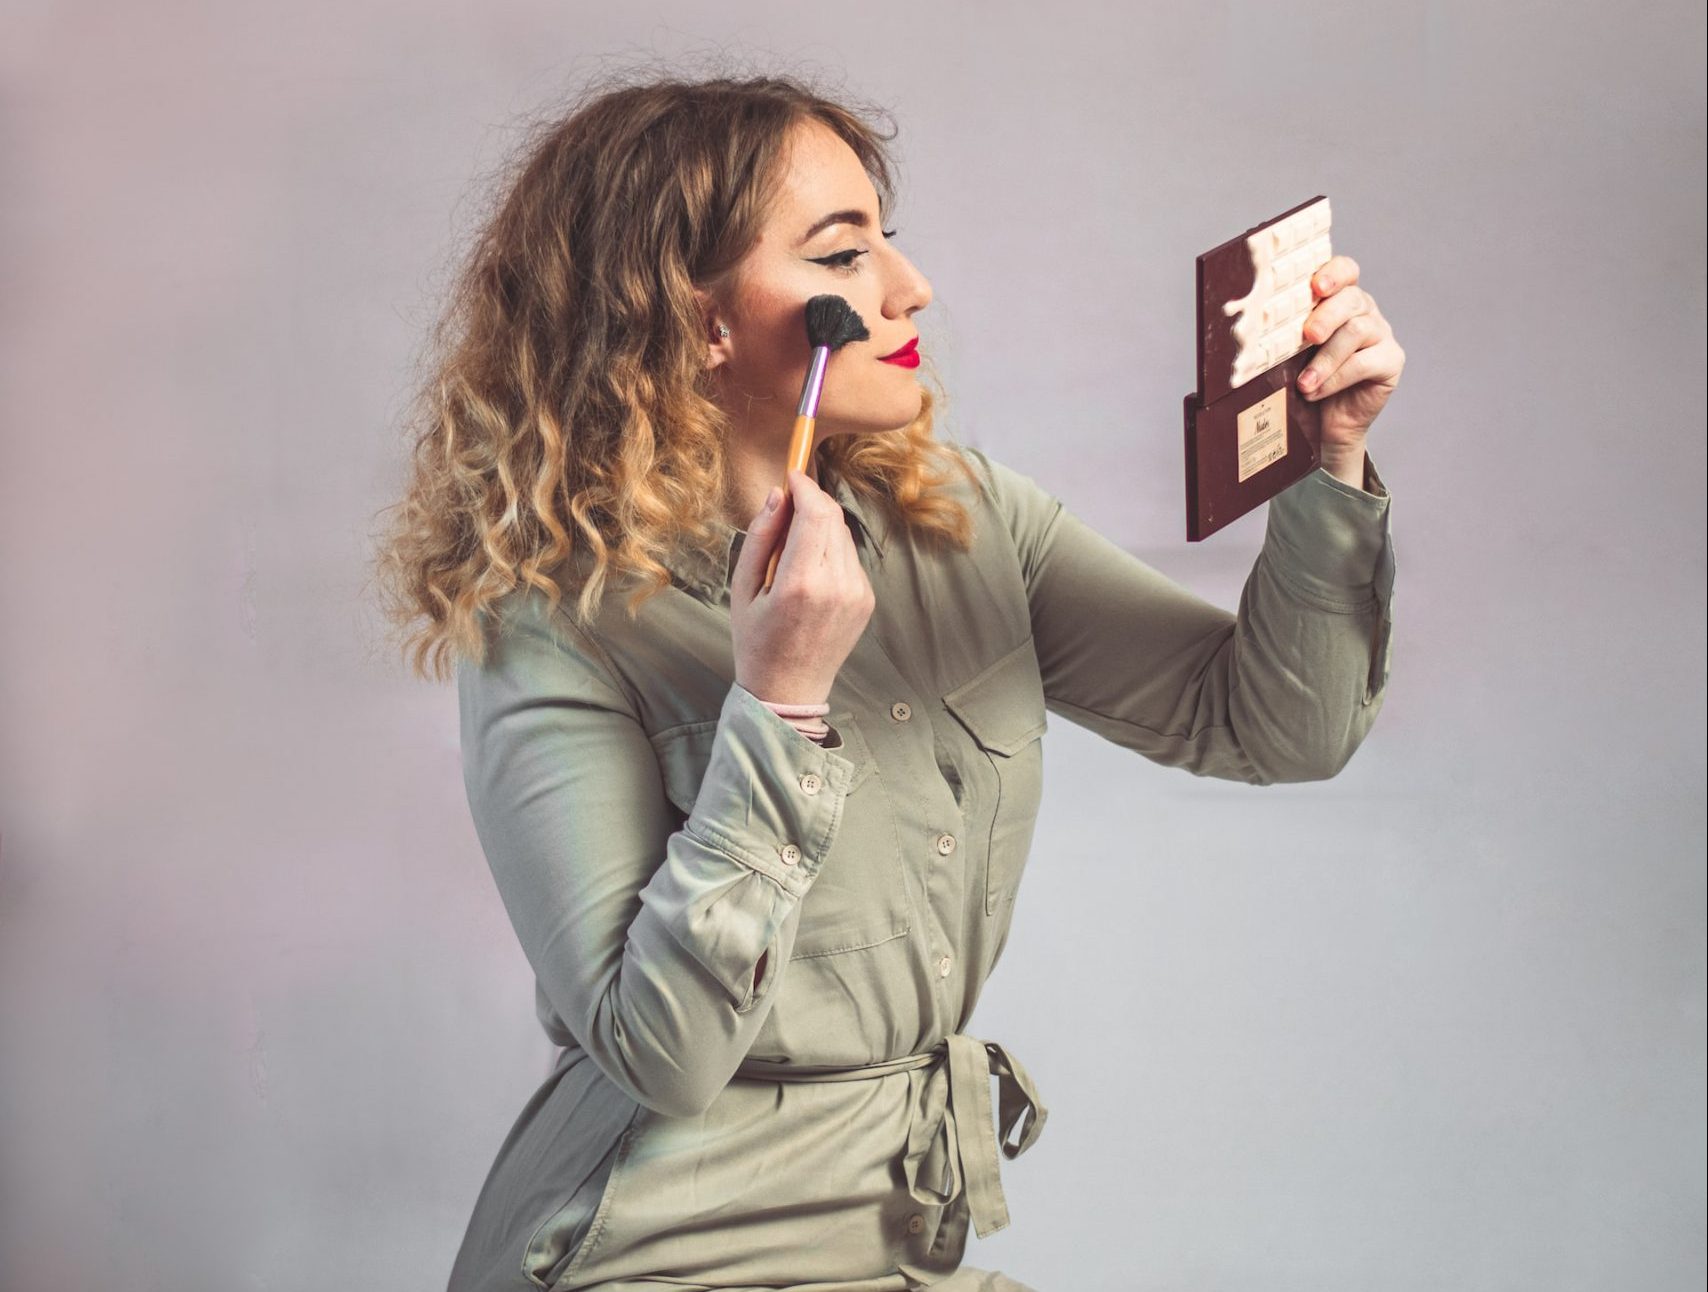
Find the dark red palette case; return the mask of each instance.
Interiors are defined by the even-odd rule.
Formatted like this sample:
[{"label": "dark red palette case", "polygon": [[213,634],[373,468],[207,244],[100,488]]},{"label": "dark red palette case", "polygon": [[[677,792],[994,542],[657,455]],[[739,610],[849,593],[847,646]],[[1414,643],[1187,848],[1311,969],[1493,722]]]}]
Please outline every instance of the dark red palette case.
[{"label": "dark red palette case", "polygon": [[1187,539],[1198,542],[1272,498],[1319,466],[1320,423],[1318,406],[1300,397],[1295,381],[1319,347],[1304,344],[1300,329],[1315,301],[1310,278],[1330,257],[1330,205],[1320,194],[1197,257],[1197,389],[1184,399]]}]

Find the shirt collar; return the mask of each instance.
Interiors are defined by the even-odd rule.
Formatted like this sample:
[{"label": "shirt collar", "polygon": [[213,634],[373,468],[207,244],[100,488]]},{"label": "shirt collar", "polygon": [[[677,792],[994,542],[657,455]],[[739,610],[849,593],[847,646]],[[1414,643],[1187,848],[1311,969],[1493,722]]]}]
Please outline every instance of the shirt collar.
[{"label": "shirt collar", "polygon": [[[711,554],[686,543],[665,559],[664,564],[679,581],[711,597],[720,597],[726,593],[746,532],[730,525],[720,517],[713,517],[712,524],[716,537]],[[837,477],[828,490],[843,508],[857,545],[870,547],[880,561],[884,553],[881,525],[868,516],[868,508],[858,500],[845,482]]]}]

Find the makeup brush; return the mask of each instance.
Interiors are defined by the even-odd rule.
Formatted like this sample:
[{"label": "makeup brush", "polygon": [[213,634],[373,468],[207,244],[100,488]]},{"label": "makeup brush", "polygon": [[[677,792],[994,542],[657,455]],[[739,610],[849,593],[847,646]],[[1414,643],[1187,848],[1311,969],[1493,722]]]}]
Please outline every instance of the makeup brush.
[{"label": "makeup brush", "polygon": [[[870,334],[861,317],[845,299],[836,294],[822,294],[810,298],[805,304],[805,324],[808,342],[813,350],[812,360],[802,389],[788,455],[786,470],[807,471],[814,442],[816,415],[826,367],[831,352],[852,341],[869,339]],[[765,591],[771,588],[782,549],[779,542],[769,560],[763,584]],[[790,496],[785,473],[783,501],[786,511]]]}]

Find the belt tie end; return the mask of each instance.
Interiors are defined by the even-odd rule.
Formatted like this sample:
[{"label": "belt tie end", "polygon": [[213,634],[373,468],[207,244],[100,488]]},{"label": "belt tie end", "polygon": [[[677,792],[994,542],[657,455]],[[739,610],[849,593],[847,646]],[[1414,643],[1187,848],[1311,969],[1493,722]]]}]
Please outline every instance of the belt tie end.
[{"label": "belt tie end", "polygon": [[[1010,1219],[1000,1179],[998,1151],[1012,1160],[1036,1141],[1048,1112],[1024,1067],[1001,1045],[961,1033],[950,1033],[941,1047],[946,1061],[922,1070],[904,1170],[912,1197],[933,1205],[946,1205],[965,1189],[970,1217],[980,1239],[1009,1225]],[[919,1182],[919,1174],[928,1164],[938,1180],[947,1168],[949,1187],[940,1193]],[[989,1078],[999,1078],[1000,1139],[993,1120]],[[1017,1126],[1021,1128],[1017,1142],[1009,1142]]]}]

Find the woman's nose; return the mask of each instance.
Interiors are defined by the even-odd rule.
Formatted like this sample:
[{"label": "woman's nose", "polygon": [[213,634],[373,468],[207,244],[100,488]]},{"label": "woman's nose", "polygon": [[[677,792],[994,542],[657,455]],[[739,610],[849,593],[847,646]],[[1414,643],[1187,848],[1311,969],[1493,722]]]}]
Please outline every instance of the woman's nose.
[{"label": "woman's nose", "polygon": [[890,293],[886,311],[896,317],[903,317],[927,306],[933,298],[933,292],[928,279],[904,256],[898,256],[899,267],[897,278]]}]

